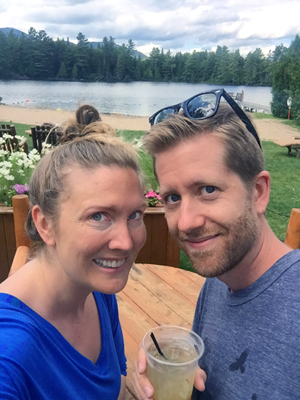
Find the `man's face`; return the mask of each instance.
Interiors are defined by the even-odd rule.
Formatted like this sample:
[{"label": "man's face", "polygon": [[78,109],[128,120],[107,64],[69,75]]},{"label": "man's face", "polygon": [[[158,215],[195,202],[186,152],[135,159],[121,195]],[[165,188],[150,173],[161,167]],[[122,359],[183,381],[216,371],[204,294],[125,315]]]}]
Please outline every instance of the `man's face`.
[{"label": "man's face", "polygon": [[185,141],[177,146],[159,154],[156,159],[156,169],[160,185],[160,193],[165,205],[165,213],[169,229],[175,240],[187,255],[196,271],[204,277],[210,277],[219,276],[229,271],[241,262],[252,248],[258,234],[258,217],[254,207],[253,195],[247,191],[239,176],[227,168],[224,163],[224,147],[221,139],[209,134],[205,134]]}]

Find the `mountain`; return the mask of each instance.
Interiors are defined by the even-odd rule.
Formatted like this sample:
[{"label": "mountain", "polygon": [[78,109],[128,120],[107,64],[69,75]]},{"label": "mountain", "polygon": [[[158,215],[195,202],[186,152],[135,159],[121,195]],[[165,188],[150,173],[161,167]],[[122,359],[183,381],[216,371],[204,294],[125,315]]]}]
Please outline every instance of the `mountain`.
[{"label": "mountain", "polygon": [[19,30],[14,28],[7,27],[5,28],[0,28],[0,32],[2,32],[7,35],[12,30],[14,35],[17,37],[23,36],[22,35],[22,34],[26,36],[27,36],[27,34]]},{"label": "mountain", "polygon": [[[23,35],[27,36],[27,34],[19,30],[14,28],[7,27],[5,28],[0,28],[0,32],[2,32],[7,35],[12,30],[14,35],[17,37],[20,37],[23,33]],[[137,50],[133,50],[133,57],[137,58],[141,57],[142,60],[147,58],[147,56]],[[93,48],[97,48],[99,44],[100,46],[101,48],[103,42],[88,42]],[[116,44],[116,46],[118,46],[119,47],[121,45]]]}]

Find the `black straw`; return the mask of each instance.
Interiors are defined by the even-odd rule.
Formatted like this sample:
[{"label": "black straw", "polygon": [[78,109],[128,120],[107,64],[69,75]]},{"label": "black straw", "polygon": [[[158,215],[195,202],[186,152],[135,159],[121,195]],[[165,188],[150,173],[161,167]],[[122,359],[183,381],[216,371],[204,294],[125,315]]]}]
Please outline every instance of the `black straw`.
[{"label": "black straw", "polygon": [[159,354],[166,360],[168,360],[166,356],[164,354],[160,348],[160,347],[157,341],[153,332],[150,335],[151,339],[152,339]]}]

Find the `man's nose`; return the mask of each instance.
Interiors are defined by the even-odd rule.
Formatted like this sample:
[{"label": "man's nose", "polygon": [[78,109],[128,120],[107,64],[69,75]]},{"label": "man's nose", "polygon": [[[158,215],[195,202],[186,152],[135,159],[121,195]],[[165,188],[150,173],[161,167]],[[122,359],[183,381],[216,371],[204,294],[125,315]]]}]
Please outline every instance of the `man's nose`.
[{"label": "man's nose", "polygon": [[205,218],[202,212],[201,213],[201,208],[200,204],[196,201],[182,201],[179,211],[179,214],[177,223],[177,227],[180,231],[188,233],[195,229],[203,226],[205,222]]}]

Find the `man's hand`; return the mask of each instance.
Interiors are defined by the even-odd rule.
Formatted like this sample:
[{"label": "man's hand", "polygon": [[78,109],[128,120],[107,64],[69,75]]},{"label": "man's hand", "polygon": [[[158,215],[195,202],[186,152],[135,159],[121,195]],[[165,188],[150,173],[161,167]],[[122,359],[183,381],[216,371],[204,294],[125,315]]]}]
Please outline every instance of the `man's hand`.
[{"label": "man's hand", "polygon": [[[138,357],[135,363],[135,370],[133,376],[133,385],[135,393],[139,400],[153,400],[154,389],[146,375],[146,370],[147,366],[146,355],[140,344],[139,350]],[[205,391],[205,383],[207,378],[206,374],[203,370],[198,367],[196,373],[194,385],[199,391]]]},{"label": "man's hand", "polygon": [[139,400],[153,400],[154,389],[146,375],[146,368],[147,366],[146,355],[140,343],[138,357],[135,363],[135,369],[133,375],[133,385],[135,393]]}]

